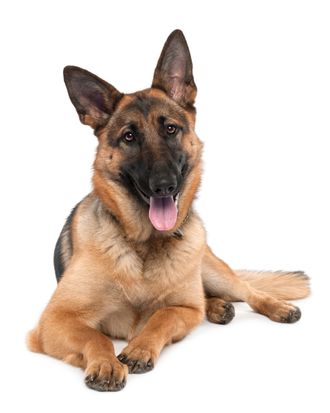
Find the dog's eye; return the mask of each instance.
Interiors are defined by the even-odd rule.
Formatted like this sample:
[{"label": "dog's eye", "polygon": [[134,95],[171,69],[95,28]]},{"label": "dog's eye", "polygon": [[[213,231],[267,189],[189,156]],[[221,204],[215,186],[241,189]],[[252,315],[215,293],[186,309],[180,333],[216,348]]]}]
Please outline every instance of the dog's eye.
[{"label": "dog's eye", "polygon": [[134,141],[135,140],[135,136],[134,135],[131,131],[127,131],[123,136],[123,140],[128,143],[130,143]]},{"label": "dog's eye", "polygon": [[178,128],[176,125],[172,124],[166,126],[166,131],[169,135],[173,135],[177,132]]}]

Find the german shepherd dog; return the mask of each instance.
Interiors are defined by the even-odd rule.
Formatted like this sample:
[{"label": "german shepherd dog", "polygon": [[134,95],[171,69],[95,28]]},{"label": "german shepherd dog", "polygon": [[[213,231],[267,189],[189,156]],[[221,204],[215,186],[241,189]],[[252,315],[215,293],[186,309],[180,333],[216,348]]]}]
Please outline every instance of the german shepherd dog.
[{"label": "german shepherd dog", "polygon": [[[111,85],[88,71],[72,66],[64,67],[64,78],[68,93],[82,123],[91,126],[98,139],[98,144],[93,175],[93,190],[73,209],[62,230],[55,249],[54,260],[58,285],[37,326],[28,336],[28,346],[32,351],[45,353],[86,370],[85,382],[88,387],[100,391],[119,391],[125,386],[128,373],[145,373],[152,369],[164,346],[183,338],[206,317],[212,323],[227,324],[234,316],[233,301],[245,301],[256,311],[277,322],[294,323],[301,317],[300,310],[284,300],[301,299],[309,294],[308,277],[302,272],[263,272],[235,271],[214,255],[207,244],[204,227],[192,205],[201,180],[201,162],[202,144],[194,131],[195,119],[194,101],[197,91],[193,76],[191,56],[183,33],[176,29],[167,39],[155,70],[151,88],[129,94],[122,94]],[[110,337],[128,340],[128,344],[117,357]]]}]

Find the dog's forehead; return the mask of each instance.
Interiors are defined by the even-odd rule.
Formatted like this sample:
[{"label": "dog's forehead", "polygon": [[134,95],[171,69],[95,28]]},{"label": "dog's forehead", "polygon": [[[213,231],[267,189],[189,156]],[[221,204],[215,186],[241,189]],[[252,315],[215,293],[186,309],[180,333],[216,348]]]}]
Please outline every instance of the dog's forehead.
[{"label": "dog's forehead", "polygon": [[117,112],[118,118],[126,118],[131,116],[136,117],[142,117],[146,120],[163,117],[168,118],[174,121],[179,121],[183,126],[188,127],[188,120],[183,108],[167,97],[160,91],[154,91],[152,88],[144,91],[124,96],[118,106]]}]

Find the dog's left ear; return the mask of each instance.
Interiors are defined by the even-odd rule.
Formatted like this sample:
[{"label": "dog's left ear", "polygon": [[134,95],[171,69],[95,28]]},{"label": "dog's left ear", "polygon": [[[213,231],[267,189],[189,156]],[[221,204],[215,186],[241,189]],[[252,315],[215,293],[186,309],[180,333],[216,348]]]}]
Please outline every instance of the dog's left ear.
[{"label": "dog's left ear", "polygon": [[181,30],[176,30],[170,34],[164,46],[154,73],[152,87],[161,89],[166,92],[169,96],[181,105],[185,107],[193,105],[196,96],[197,90],[193,77],[191,56],[189,50],[186,40]]}]

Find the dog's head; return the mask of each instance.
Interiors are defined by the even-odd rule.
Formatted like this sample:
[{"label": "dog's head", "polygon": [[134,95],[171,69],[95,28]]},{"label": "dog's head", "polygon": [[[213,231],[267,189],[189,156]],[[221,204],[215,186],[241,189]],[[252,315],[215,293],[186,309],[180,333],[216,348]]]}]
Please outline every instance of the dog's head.
[{"label": "dog's head", "polygon": [[69,66],[64,69],[64,78],[71,100],[77,111],[81,122],[92,127],[99,140],[99,144],[94,165],[94,191],[124,225],[132,227],[132,222],[138,220],[135,224],[152,227],[158,231],[175,231],[185,219],[200,182],[200,161],[202,145],[194,132],[195,116],[194,102],[197,90],[193,78],[191,56],[185,39],[181,31],[177,30],[170,35],[165,44],[156,68],[151,88],[131,94],[122,94],[109,84],[91,73],[77,67]]}]

